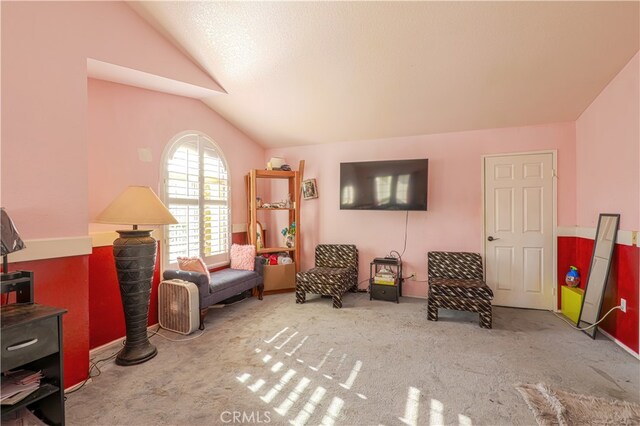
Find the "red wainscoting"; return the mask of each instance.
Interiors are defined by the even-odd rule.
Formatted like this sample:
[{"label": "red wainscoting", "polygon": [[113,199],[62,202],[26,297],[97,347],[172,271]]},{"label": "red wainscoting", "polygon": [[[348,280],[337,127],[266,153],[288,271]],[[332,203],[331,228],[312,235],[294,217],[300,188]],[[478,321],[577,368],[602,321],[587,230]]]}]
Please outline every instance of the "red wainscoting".
[{"label": "red wainscoting", "polygon": [[[125,336],[124,316],[111,246],[94,247],[91,255],[11,263],[9,271],[25,270],[34,272],[34,298],[36,303],[59,307],[69,310],[63,317],[64,375],[66,389],[86,379],[89,367],[89,350],[111,342]],[[160,267],[157,261],[153,281],[148,324],[153,325],[158,323],[157,301],[160,278]],[[239,244],[246,244],[246,232],[232,234],[232,242]]]},{"label": "red wainscoting", "polygon": [[[101,346],[123,337],[126,333],[124,321],[124,316],[112,251],[112,246],[93,247],[93,252],[89,257],[89,348],[93,349]],[[158,286],[160,282],[160,262],[156,262],[156,267],[152,284],[152,291],[150,305],[148,325],[158,324]],[[232,242],[238,244],[246,244],[246,232],[232,233]],[[158,243],[158,260],[160,251],[160,243]]]},{"label": "red wainscoting", "polygon": [[[601,324],[603,330],[632,350],[639,354],[639,326],[640,320],[639,311],[640,307],[639,292],[640,247],[618,244],[615,248],[610,277],[605,294],[601,314],[605,314],[612,307],[619,305],[621,297],[627,300],[627,313],[616,310],[609,315]],[[575,237],[558,237],[558,286],[564,285],[564,277],[570,265],[578,266],[582,279],[580,287],[584,288],[587,280],[594,242],[590,239]],[[558,289],[558,307],[560,304],[560,289]]]},{"label": "red wainscoting", "polygon": [[242,244],[247,244],[247,236],[246,232],[240,232],[236,233],[232,233],[232,243],[235,244],[239,244],[244,245]]},{"label": "red wainscoting", "polygon": [[25,270],[34,272],[34,299],[36,303],[63,308],[69,311],[63,316],[64,382],[66,389],[84,380],[87,376],[89,365],[89,327],[88,256],[71,256],[71,257],[12,263],[9,270]]},{"label": "red wainscoting", "polygon": [[[89,257],[89,343],[91,350],[123,337],[126,335],[123,309],[112,250],[112,246],[93,247],[93,252]],[[157,262],[152,283],[152,289],[148,325],[157,324],[158,320],[157,306],[158,288],[160,280],[160,269],[159,262]],[[159,243],[157,256],[159,260]]]}]

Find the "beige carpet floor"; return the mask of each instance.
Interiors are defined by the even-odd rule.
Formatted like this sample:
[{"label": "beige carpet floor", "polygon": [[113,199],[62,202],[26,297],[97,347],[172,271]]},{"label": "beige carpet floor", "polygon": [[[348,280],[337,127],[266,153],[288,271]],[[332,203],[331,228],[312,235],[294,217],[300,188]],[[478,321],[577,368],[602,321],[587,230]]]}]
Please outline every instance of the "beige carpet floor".
[{"label": "beige carpet floor", "polygon": [[[145,364],[129,367],[116,366],[112,361],[101,364],[101,375],[67,398],[66,411],[68,425],[222,425],[226,424],[389,425],[535,425],[535,418],[514,386],[519,383],[545,383],[553,387],[585,395],[640,402],[639,361],[604,337],[594,341],[569,327],[549,312],[494,307],[494,329],[479,329],[476,314],[441,310],[439,322],[426,321],[426,300],[402,298],[400,304],[369,300],[367,294],[346,294],[342,310],[331,309],[331,300],[311,296],[305,305],[296,305],[294,293],[264,297],[264,301],[249,299],[221,309],[210,310],[202,337],[178,343],[155,336],[150,340],[158,346],[158,356]],[[95,358],[106,357],[118,348],[103,348]],[[161,334],[180,340],[183,336],[161,330]]]}]

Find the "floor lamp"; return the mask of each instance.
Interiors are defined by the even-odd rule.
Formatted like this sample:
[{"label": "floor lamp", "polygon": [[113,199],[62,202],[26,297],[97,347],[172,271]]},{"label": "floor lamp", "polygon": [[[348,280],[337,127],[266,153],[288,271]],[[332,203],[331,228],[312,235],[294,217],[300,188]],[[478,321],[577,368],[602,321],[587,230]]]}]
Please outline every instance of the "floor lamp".
[{"label": "floor lamp", "polygon": [[133,230],[118,230],[119,237],[113,242],[113,251],[124,312],[126,328],[126,344],[116,357],[116,364],[125,366],[143,363],[157,355],[157,348],[149,342],[147,334],[148,317],[152,279],[155,267],[157,242],[151,235],[152,230],[139,230],[137,225],[162,225],[179,223],[150,188],[141,186],[130,186],[115,199],[97,218],[97,222],[114,224],[133,225]]}]

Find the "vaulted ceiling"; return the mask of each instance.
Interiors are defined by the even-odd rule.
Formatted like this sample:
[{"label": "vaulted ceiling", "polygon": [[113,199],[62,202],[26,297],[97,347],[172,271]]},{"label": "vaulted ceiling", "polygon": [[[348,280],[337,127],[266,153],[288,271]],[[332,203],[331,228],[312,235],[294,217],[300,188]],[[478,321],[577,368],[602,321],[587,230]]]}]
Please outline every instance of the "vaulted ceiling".
[{"label": "vaulted ceiling", "polygon": [[265,147],[274,147],[394,137],[559,122],[575,120],[639,49],[640,2],[189,2],[152,2],[129,2],[132,7],[215,79],[228,93],[204,98],[204,102]]}]

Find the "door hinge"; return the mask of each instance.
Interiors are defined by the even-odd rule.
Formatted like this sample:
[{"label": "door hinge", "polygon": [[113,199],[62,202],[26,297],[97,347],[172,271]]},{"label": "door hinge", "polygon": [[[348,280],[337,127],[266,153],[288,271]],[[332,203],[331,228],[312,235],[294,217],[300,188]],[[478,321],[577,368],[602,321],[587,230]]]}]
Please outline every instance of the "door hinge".
[{"label": "door hinge", "polygon": [[552,177],[558,177],[557,172],[557,170],[556,169],[552,169]]},{"label": "door hinge", "polygon": [[552,290],[552,295],[555,296],[556,296],[557,293],[555,292],[557,291],[556,287],[553,287]]}]

